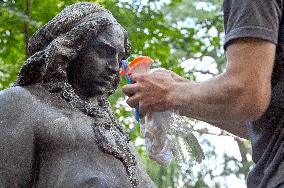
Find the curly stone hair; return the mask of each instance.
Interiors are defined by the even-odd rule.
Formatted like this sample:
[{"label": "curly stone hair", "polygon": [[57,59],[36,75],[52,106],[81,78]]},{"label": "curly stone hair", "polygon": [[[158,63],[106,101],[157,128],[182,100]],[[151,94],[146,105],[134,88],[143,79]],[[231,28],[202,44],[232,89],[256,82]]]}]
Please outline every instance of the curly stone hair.
[{"label": "curly stone hair", "polygon": [[127,33],[113,17],[111,13],[102,7],[94,3],[84,3],[75,4],[67,7],[60,13],[45,25],[38,30],[30,39],[28,47],[29,56],[19,73],[15,86],[24,86],[38,83],[52,93],[63,99],[73,107],[78,109],[88,116],[92,118],[94,121],[92,126],[95,134],[96,143],[103,152],[110,154],[121,161],[124,165],[133,187],[137,187],[136,168],[136,161],[128,146],[129,140],[124,130],[115,119],[106,96],[102,96],[98,97],[98,105],[93,103],[87,99],[83,99],[76,94],[72,86],[68,81],[68,66],[73,62],[79,59],[82,54],[90,45],[91,39],[96,37],[109,26],[113,24],[119,25],[123,31],[125,36],[124,46],[126,54],[129,55],[130,51],[130,43],[128,40]]},{"label": "curly stone hair", "polygon": [[[31,38],[29,41],[28,48],[29,57],[19,73],[18,80],[16,81],[16,85],[28,85],[41,82],[46,83],[52,81],[61,81],[67,78],[67,73],[66,69],[69,63],[77,58],[85,48],[88,48],[90,39],[94,38],[109,26],[113,24],[116,24],[120,26],[112,16],[110,12],[102,7],[94,3],[77,3],[68,7],[67,7],[60,13],[45,25],[38,30]],[[129,56],[130,50],[130,43],[127,36],[127,32],[121,27],[125,35],[125,51]],[[100,16],[99,14],[103,14],[105,16]]]}]

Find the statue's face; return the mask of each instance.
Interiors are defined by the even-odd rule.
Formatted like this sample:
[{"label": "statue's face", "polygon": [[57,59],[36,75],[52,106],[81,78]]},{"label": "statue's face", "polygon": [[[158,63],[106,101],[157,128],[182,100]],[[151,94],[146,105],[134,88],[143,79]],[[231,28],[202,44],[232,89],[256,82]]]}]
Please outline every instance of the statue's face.
[{"label": "statue's face", "polygon": [[84,90],[88,92],[88,96],[91,96],[105,94],[111,94],[116,88],[120,80],[119,74],[120,64],[121,58],[125,57],[124,38],[124,34],[122,30],[121,26],[112,24],[97,37],[92,41],[90,46],[84,54],[82,60],[80,69],[80,82]]}]

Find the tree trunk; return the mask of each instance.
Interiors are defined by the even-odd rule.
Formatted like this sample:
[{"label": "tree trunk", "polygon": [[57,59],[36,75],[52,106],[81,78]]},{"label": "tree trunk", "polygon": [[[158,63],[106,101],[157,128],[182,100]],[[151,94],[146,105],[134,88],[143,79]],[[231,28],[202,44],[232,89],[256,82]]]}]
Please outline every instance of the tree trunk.
[{"label": "tree trunk", "polygon": [[28,50],[29,34],[29,26],[30,10],[31,0],[26,0],[25,5],[25,12],[24,10],[25,15],[27,18],[26,20],[25,18],[24,27],[24,33],[25,47],[26,57],[30,56],[28,54]]}]

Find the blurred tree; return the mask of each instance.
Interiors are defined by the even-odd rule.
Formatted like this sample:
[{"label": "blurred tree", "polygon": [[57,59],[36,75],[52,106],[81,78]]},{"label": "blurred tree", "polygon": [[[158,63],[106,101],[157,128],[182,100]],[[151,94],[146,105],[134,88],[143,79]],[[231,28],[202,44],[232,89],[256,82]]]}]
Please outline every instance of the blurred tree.
[{"label": "blurred tree", "polygon": [[[222,6],[221,0],[209,0],[202,2],[191,0],[173,0],[169,1],[149,0],[142,1],[132,0],[96,0],[100,4],[110,10],[121,25],[127,29],[132,45],[132,53],[130,60],[139,55],[147,55],[155,59],[154,67],[163,67],[172,70],[189,79],[199,81],[198,77],[204,76],[209,78],[225,70],[225,60],[222,39],[224,35],[221,10]],[[125,103],[125,98],[119,86],[116,93],[109,98],[112,104],[117,118],[128,130],[131,138],[136,144],[138,152],[142,159],[149,174],[155,183],[161,188],[172,187],[226,187],[223,180],[233,174],[243,180],[253,163],[247,158],[250,154],[250,145],[248,141],[244,141],[238,138],[234,138],[238,145],[242,157],[240,161],[226,154],[222,156],[215,151],[216,147],[208,141],[206,135],[214,134],[207,128],[197,130],[197,126],[193,126],[203,146],[206,150],[206,161],[200,165],[200,169],[183,172],[174,161],[169,167],[158,166],[154,161],[149,160],[139,134],[139,127],[133,117],[132,111]],[[29,36],[58,13],[66,6],[80,1],[76,0],[0,0],[0,90],[7,88],[16,80],[17,73],[27,57],[26,49]],[[221,173],[216,173],[217,165],[209,161],[222,157]],[[190,125],[195,125],[198,121],[188,119]],[[216,136],[229,136],[224,131]],[[127,83],[122,80],[121,86]]]}]

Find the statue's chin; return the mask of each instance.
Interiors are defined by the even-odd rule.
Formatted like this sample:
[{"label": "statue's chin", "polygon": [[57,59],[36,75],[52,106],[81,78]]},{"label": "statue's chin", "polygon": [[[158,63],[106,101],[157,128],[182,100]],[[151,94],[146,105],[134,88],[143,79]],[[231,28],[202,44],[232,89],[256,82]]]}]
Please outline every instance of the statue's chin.
[{"label": "statue's chin", "polygon": [[101,88],[97,88],[88,94],[92,95],[90,97],[100,96],[104,95],[108,97],[109,96],[113,94],[117,88],[118,87],[99,87]]},{"label": "statue's chin", "polygon": [[112,95],[116,90],[118,86],[119,82],[115,82],[115,83],[109,85],[109,87],[106,87],[104,88],[104,92],[102,92],[108,96]]}]

